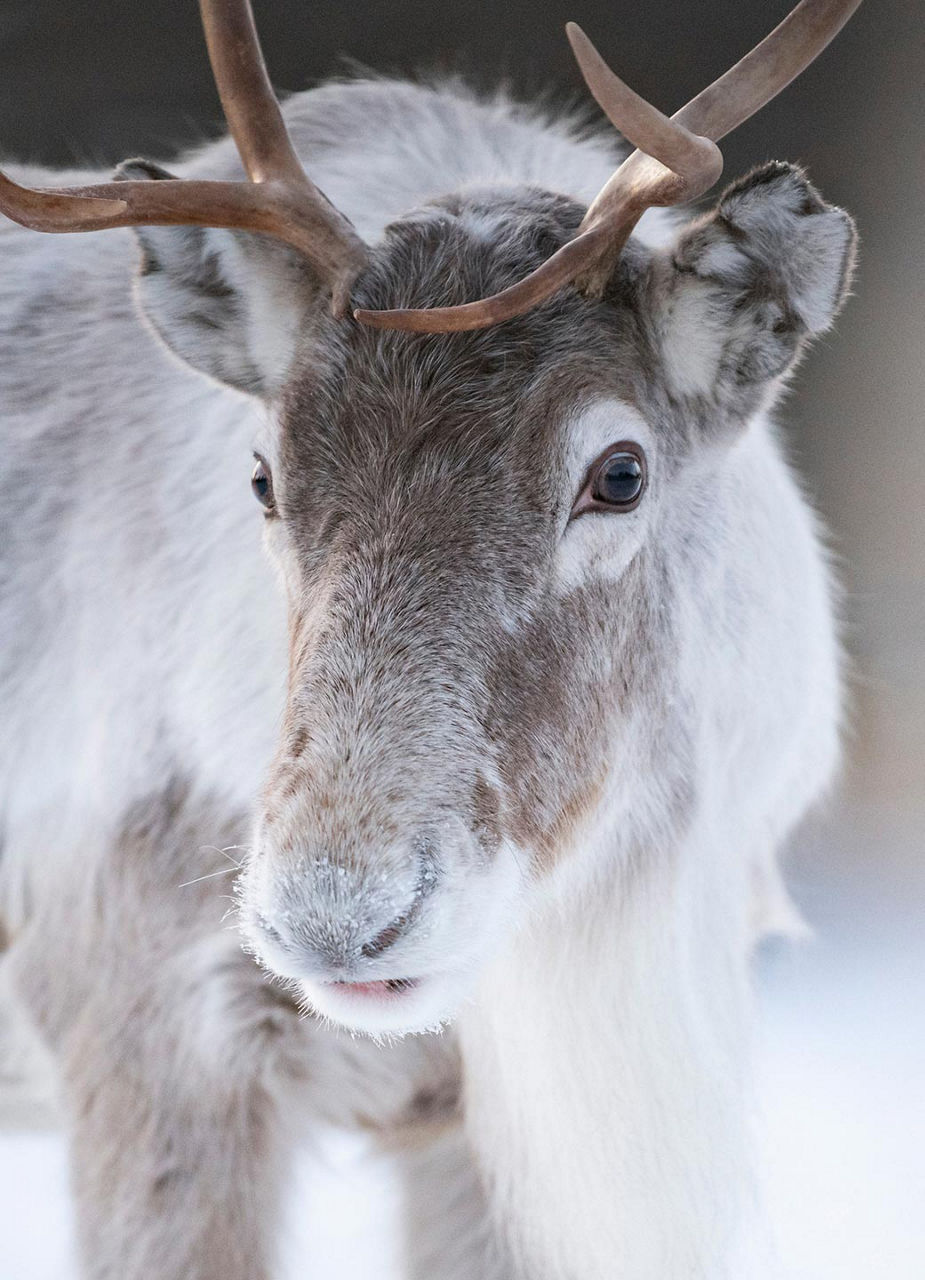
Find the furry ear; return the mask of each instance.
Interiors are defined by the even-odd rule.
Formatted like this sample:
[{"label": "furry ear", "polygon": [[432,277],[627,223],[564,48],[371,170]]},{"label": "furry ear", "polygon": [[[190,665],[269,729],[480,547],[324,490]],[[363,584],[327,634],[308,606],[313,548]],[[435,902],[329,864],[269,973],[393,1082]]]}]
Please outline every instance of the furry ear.
[{"label": "furry ear", "polygon": [[657,339],[670,394],[682,398],[710,398],[733,411],[747,411],[767,395],[768,384],[791,368],[805,341],[829,327],[847,295],[853,270],[856,235],[853,220],[841,210],[825,204],[799,168],[773,162],[732,185],[709,214],[684,228],[656,266],[654,308]]},{"label": "furry ear", "polygon": [[[133,228],[143,254],[136,292],[143,313],[170,350],[186,363],[228,386],[267,399],[281,387],[293,358],[298,336],[313,306],[315,294],[309,265],[294,251],[266,237],[209,228],[173,226]],[[175,177],[169,171],[145,160],[129,160],[118,167],[115,180],[156,181]]]}]

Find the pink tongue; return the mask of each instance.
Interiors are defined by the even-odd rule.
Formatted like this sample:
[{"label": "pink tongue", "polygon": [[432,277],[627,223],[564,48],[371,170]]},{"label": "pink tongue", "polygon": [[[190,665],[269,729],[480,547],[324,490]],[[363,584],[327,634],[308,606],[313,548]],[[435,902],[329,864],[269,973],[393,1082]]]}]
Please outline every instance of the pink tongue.
[{"label": "pink tongue", "polygon": [[416,984],[411,980],[383,980],[363,983],[348,983],[338,982],[331,984],[337,989],[347,993],[371,997],[379,997],[400,994],[404,991],[412,988]]}]

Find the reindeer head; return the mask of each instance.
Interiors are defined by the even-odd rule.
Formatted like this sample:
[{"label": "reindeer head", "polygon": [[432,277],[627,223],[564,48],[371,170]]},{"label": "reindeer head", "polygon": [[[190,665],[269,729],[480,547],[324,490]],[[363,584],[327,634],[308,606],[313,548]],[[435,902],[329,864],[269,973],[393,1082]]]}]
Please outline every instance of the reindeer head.
[{"label": "reindeer head", "polygon": [[[627,237],[646,205],[689,199],[716,178],[716,138],[788,82],[855,6],[805,0],[781,29],[670,122],[629,93],[575,37],[591,87],[649,153],[632,155],[589,211],[549,192],[485,192],[440,200],[389,227],[382,244],[366,249],[286,158],[281,119],[263,95],[263,138],[274,136],[278,163],[261,155],[224,79],[226,110],[252,178],[262,165],[275,209],[248,224],[285,242],[169,225],[186,220],[240,229],[243,184],[186,184],[140,162],[123,168],[124,185],[43,198],[125,205],[81,216],[145,224],[140,300],[169,346],[199,369],[266,399],[274,425],[259,445],[252,486],[265,511],[267,547],[289,597],[289,697],[242,894],[251,944],[271,969],[300,983],[312,1006],[342,1023],[371,1032],[423,1029],[452,1015],[496,941],[592,829],[624,860],[684,823],[691,801],[690,726],[678,698],[678,583],[745,423],[769,401],[808,338],[828,326],[845,293],[854,239],[849,217],[825,205],[797,169],[771,164],[728,189],[713,210],[681,229],[669,247],[650,251]],[[219,8],[247,16],[244,3],[204,0],[213,47]],[[188,186],[210,186],[208,213],[192,217]],[[285,211],[311,206],[310,228]],[[260,56],[249,27],[253,75]],[[348,296],[358,319],[342,318]]]}]

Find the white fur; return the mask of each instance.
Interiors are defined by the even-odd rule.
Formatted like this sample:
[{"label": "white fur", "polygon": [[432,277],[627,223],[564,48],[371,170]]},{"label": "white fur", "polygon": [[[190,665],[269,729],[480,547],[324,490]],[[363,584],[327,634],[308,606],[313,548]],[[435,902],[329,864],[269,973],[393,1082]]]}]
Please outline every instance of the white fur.
[{"label": "white fur", "polygon": [[[617,522],[605,517],[582,518],[569,522],[563,530],[558,559],[559,578],[564,589],[573,588],[592,577],[603,582],[617,582],[645,538],[651,503],[643,502],[634,510],[623,514]],[[615,400],[578,408],[568,429],[571,447],[567,473],[563,478],[563,513],[567,521],[571,497],[580,492],[590,465],[609,445],[628,440],[642,446],[648,462],[647,490],[658,486],[660,460],[654,434],[640,413],[627,404]]]}]

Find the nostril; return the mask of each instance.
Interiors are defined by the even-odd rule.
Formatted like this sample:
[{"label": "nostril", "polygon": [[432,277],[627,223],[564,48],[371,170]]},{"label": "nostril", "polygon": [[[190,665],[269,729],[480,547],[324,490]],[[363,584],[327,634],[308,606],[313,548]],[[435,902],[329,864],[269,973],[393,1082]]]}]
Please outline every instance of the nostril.
[{"label": "nostril", "polygon": [[413,907],[395,920],[372,939],[361,946],[361,954],[367,959],[376,957],[385,951],[401,938],[413,920],[418,910],[417,901]]},{"label": "nostril", "polygon": [[378,934],[363,945],[360,950],[363,957],[369,959],[377,957],[396,943],[410,928],[415,922],[423,907],[425,899],[432,893],[437,883],[437,874],[430,848],[426,844],[422,851],[422,868],[411,905]]}]

